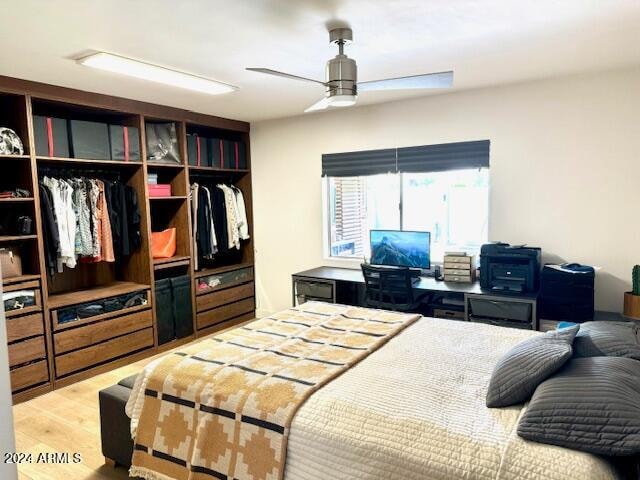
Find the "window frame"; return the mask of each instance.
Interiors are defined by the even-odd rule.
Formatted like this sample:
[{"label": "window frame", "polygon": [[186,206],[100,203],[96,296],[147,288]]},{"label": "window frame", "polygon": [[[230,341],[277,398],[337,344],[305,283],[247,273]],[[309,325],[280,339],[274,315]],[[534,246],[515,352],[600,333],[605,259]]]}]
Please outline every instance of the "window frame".
[{"label": "window frame", "polygon": [[[365,258],[353,257],[344,257],[331,255],[331,235],[330,218],[331,210],[330,179],[336,177],[322,176],[322,203],[323,207],[322,211],[323,231],[323,260],[332,263],[343,266],[351,266],[354,268],[358,268]],[[400,231],[403,229],[403,215],[404,173],[412,173],[410,172],[396,172],[395,175],[398,175],[399,183],[399,199],[398,203]],[[490,238],[490,222],[489,218],[491,211],[490,174],[488,180],[488,194],[487,203],[488,207],[487,214],[487,237]],[[442,267],[443,260],[436,260],[432,259],[430,272],[436,266]],[[478,169],[486,168],[490,173],[490,167],[481,167]]]}]

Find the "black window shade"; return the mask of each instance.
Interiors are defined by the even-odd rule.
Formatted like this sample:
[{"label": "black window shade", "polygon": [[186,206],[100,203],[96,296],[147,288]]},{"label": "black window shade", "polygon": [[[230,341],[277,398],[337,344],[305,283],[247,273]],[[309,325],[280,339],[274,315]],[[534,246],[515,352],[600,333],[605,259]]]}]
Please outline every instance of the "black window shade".
[{"label": "black window shade", "polygon": [[489,140],[472,141],[402,148],[397,148],[398,166],[398,172],[434,172],[459,169],[489,167]]},{"label": "black window shade", "polygon": [[393,149],[375,150],[343,153],[327,154],[322,155],[322,176],[339,177],[363,176],[379,174],[391,172],[393,173],[397,172],[396,157],[397,149]]},{"label": "black window shade", "polygon": [[372,175],[384,173],[411,172],[433,172],[460,169],[489,167],[489,140],[461,142],[433,145],[353,152],[329,154],[322,154],[322,176],[345,177]]}]

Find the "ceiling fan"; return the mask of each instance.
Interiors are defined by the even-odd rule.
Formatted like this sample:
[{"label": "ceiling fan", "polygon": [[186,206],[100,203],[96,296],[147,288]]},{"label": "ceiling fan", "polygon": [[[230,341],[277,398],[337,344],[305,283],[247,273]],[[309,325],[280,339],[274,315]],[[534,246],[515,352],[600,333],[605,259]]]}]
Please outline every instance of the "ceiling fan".
[{"label": "ceiling fan", "polygon": [[342,107],[353,106],[356,102],[358,93],[365,91],[388,90],[445,88],[451,87],[453,83],[453,71],[449,71],[363,82],[357,82],[357,66],[355,61],[344,54],[344,46],[353,41],[353,34],[351,29],[342,27],[329,30],[330,43],[335,43],[338,47],[340,53],[326,63],[326,81],[321,81],[290,74],[266,68],[247,68],[247,70],[303,81],[316,83],[325,86],[325,96],[320,100],[305,110],[307,112],[322,110],[332,107]]}]

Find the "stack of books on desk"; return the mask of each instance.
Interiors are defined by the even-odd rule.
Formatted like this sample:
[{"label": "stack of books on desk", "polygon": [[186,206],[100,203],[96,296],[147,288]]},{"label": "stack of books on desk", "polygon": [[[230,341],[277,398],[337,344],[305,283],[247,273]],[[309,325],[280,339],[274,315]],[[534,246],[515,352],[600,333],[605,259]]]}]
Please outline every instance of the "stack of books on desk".
[{"label": "stack of books on desk", "polygon": [[444,261],[444,281],[451,282],[471,283],[475,281],[475,268],[473,259],[474,257],[469,255],[465,252],[445,252]]}]

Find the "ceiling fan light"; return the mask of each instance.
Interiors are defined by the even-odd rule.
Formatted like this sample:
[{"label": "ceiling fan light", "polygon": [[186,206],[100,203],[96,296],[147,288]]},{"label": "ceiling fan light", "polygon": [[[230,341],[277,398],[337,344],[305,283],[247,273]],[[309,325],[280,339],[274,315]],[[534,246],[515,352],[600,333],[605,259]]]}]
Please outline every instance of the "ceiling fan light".
[{"label": "ceiling fan light", "polygon": [[329,105],[332,107],[347,107],[351,106],[355,104],[357,100],[357,95],[335,95],[328,98]]}]

